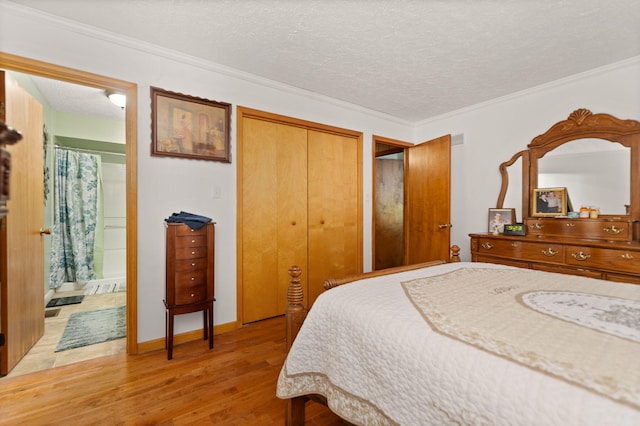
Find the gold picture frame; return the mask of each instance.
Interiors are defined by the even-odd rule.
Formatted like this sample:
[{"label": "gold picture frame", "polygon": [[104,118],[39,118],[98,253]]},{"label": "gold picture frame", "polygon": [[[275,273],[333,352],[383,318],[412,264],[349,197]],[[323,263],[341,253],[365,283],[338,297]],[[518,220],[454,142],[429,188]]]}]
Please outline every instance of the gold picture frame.
[{"label": "gold picture frame", "polygon": [[152,115],[152,130],[151,155],[189,158],[230,163],[230,126],[231,104],[201,98],[151,87]]},{"label": "gold picture frame", "polygon": [[532,193],[531,212],[532,216],[537,217],[550,217],[567,216],[568,198],[567,188],[562,187],[558,187],[556,188],[535,188]]}]

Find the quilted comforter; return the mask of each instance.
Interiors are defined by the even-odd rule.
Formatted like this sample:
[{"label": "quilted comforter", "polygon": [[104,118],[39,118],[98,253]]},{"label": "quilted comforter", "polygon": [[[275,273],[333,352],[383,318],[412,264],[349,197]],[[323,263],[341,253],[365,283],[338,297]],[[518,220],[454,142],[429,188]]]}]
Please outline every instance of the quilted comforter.
[{"label": "quilted comforter", "polygon": [[278,379],[277,396],[284,399],[312,393],[324,395],[331,409],[352,424],[376,424],[425,425],[438,424],[501,425],[640,425],[640,286],[480,263],[451,263],[408,272],[363,280],[334,288],[319,297],[310,311],[291,349]]}]

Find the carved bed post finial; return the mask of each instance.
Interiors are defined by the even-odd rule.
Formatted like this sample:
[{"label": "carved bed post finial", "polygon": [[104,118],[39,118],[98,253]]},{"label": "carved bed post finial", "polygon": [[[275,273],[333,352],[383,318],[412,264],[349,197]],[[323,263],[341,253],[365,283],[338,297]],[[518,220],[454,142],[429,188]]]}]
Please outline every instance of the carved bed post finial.
[{"label": "carved bed post finial", "polygon": [[460,247],[456,245],[453,245],[451,248],[451,255],[450,262],[460,262],[459,251],[460,253]]},{"label": "carved bed post finial", "polygon": [[287,294],[287,298],[289,305],[302,305],[303,300],[304,296],[300,282],[301,282],[300,277],[302,272],[300,267],[293,265],[288,271],[290,278],[290,284],[288,288]]},{"label": "carved bed post finial", "polygon": [[285,314],[286,320],[286,334],[287,350],[290,348],[306,316],[306,310],[303,305],[304,297],[304,293],[301,284],[301,277],[302,272],[300,267],[293,265],[288,271],[290,279],[287,295],[288,306]]}]

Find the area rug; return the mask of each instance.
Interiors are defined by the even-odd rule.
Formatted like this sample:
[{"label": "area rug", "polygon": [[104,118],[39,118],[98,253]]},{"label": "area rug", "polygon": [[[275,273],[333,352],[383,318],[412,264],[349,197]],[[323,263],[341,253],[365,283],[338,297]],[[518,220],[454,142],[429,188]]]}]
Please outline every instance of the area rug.
[{"label": "area rug", "polygon": [[108,283],[94,284],[87,287],[84,294],[87,295],[94,295],[105,294],[109,293],[122,292],[126,291],[126,283],[120,282],[114,282],[112,283]]},{"label": "area rug", "polygon": [[71,314],[68,321],[62,337],[54,352],[59,352],[122,338],[126,336],[126,323],[125,306],[119,306],[119,307],[103,309],[92,311],[80,312]]},{"label": "area rug", "polygon": [[70,296],[66,297],[54,298],[49,301],[46,306],[48,308],[54,307],[74,304],[78,304],[82,302],[84,298],[84,295],[80,295],[78,296]]}]

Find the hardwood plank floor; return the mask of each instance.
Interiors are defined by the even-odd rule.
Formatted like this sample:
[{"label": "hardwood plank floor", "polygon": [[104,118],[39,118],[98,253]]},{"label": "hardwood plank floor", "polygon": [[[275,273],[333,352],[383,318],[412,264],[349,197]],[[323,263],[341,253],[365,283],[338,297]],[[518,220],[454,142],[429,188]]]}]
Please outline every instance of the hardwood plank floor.
[{"label": "hardwood plank floor", "polygon": [[[168,362],[165,350],[132,356],[117,354],[15,377],[5,377],[0,382],[0,424],[63,425],[284,425],[285,402],[275,396],[276,380],[286,355],[284,318],[280,317],[255,323],[234,331],[214,336],[214,350],[209,350],[206,341],[191,342],[175,346],[172,360]],[[346,424],[324,406],[311,402],[307,406],[307,424],[319,426]]]}]

